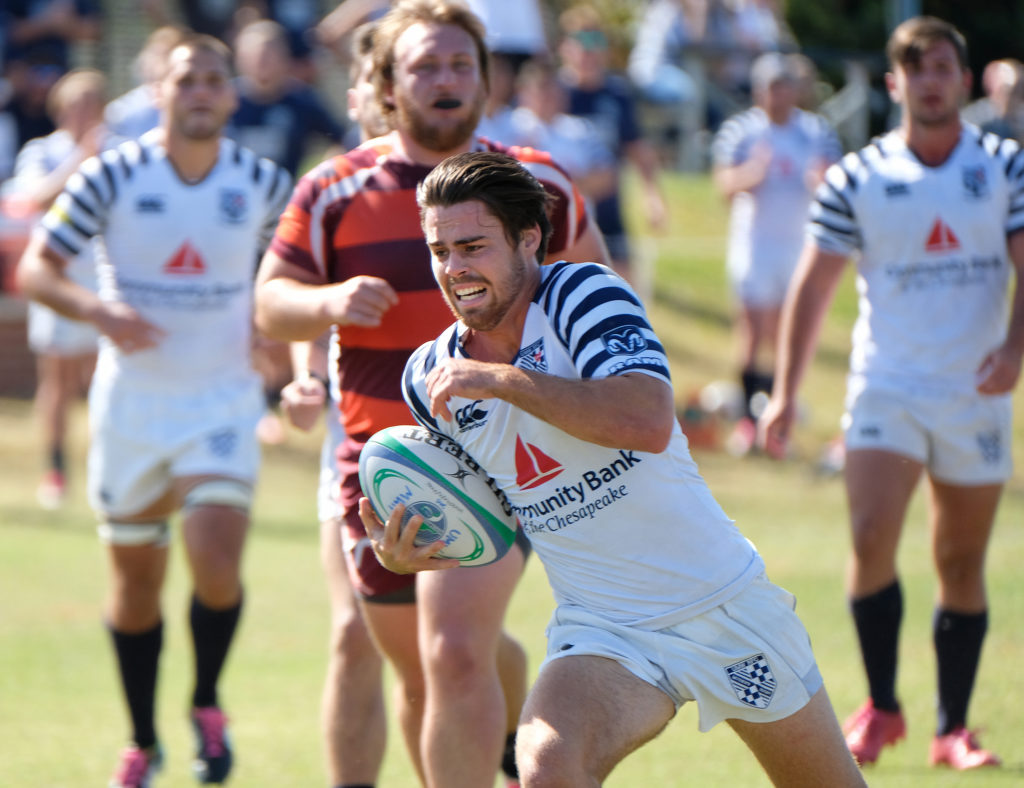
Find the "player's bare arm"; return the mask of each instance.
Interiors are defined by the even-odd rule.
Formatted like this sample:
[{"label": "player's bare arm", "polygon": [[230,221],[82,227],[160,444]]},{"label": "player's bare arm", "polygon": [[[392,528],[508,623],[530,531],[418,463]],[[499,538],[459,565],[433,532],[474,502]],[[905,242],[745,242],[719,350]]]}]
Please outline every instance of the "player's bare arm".
[{"label": "player's bare arm", "polygon": [[402,522],[406,506],[399,504],[393,509],[386,524],[381,522],[375,513],[369,499],[364,497],[359,500],[359,513],[374,552],[381,564],[390,571],[400,574],[409,574],[413,572],[454,568],[460,565],[457,559],[438,558],[436,554],[445,547],[445,542],[438,540],[423,546],[416,546],[414,541],[423,519],[421,515],[414,515],[403,529]]},{"label": "player's bare arm", "polygon": [[781,315],[776,368],[775,391],[759,422],[761,446],[768,441],[782,445],[788,439],[795,415],[796,394],[803,376],[815,350],[821,325],[842,275],[846,262],[846,256],[821,250],[815,243],[809,242],[805,246],[790,285]]},{"label": "player's bare arm", "polygon": [[1007,242],[1010,259],[1016,273],[1016,281],[1009,324],[1006,338],[1002,345],[987,355],[979,367],[977,389],[979,393],[990,395],[1003,394],[1012,391],[1019,379],[1024,353],[1024,287],[1021,282],[1024,275],[1024,231],[1018,231],[1009,237]]},{"label": "player's bare arm", "polygon": [[309,271],[284,260],[272,252],[268,252],[263,259],[257,281],[255,307],[256,325],[261,332],[272,338],[290,341],[313,340],[333,325],[374,328],[380,325],[383,314],[398,303],[397,294],[385,279],[369,276],[357,276],[336,284],[326,284]]},{"label": "player's bare arm", "polygon": [[772,158],[772,148],[764,141],[756,143],[752,148],[749,157],[744,161],[736,165],[716,167],[713,173],[713,179],[720,192],[726,197],[730,199],[740,192],[750,191],[760,185],[767,175]]},{"label": "player's bare arm", "polygon": [[428,374],[426,381],[432,415],[448,420],[453,418],[447,404],[450,397],[502,399],[582,440],[609,447],[654,452],[662,452],[668,445],[675,420],[674,405],[671,388],[662,381],[641,373],[634,373],[598,379],[577,380],[523,370],[508,364],[483,362],[465,359],[446,359]]},{"label": "player's bare arm", "polygon": [[94,324],[99,331],[110,338],[123,352],[135,352],[156,346],[166,333],[162,329],[141,317],[133,308],[123,303],[102,301],[96,293],[75,283],[66,276],[67,259],[48,246],[40,235],[32,238],[18,266],[17,281],[20,289],[27,297],[44,304],[65,317]]}]

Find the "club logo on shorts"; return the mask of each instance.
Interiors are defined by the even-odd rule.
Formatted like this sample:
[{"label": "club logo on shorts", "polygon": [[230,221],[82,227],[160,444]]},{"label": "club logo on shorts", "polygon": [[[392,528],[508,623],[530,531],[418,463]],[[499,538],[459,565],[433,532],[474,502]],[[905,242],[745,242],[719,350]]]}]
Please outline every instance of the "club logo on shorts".
[{"label": "club logo on shorts", "polygon": [[984,462],[988,464],[995,464],[999,462],[1002,456],[1001,437],[999,430],[993,430],[991,431],[978,433],[976,436],[981,456]]},{"label": "club logo on shorts", "polygon": [[741,702],[753,708],[764,709],[768,707],[774,694],[777,684],[768,662],[763,654],[758,654],[725,667],[726,674],[735,693]]},{"label": "club logo on shorts", "polygon": [[208,444],[210,452],[216,456],[221,457],[227,457],[234,453],[237,443],[237,434],[235,430],[231,429],[225,429],[212,434],[208,438]]}]

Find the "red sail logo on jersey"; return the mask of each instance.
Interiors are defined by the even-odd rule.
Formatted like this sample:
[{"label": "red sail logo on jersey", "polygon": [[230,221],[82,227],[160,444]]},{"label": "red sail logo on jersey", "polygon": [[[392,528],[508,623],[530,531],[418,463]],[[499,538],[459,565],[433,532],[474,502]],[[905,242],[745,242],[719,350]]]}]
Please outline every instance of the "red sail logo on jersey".
[{"label": "red sail logo on jersey", "polygon": [[163,267],[163,272],[174,275],[193,275],[205,273],[206,268],[205,264],[198,252],[187,240],[181,246],[170,260]]},{"label": "red sail logo on jersey", "polygon": [[925,246],[927,252],[947,252],[957,250],[961,248],[959,240],[948,225],[944,223],[941,219],[937,218],[934,223]]},{"label": "red sail logo on jersey", "polygon": [[525,442],[517,435],[515,459],[518,486],[522,489],[530,489],[538,486],[554,478],[563,472],[564,468],[560,463],[549,456],[536,446]]}]

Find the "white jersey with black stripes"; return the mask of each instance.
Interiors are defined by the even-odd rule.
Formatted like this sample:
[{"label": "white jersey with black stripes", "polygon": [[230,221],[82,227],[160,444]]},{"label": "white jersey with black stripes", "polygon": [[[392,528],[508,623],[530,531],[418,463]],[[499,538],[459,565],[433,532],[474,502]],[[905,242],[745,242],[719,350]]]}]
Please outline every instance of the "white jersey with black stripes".
[{"label": "white jersey with black stripes", "polygon": [[853,333],[851,372],[870,383],[954,393],[973,393],[977,370],[984,356],[1002,343],[1007,329],[1010,270],[1006,238],[1024,227],[1024,158],[1018,145],[965,123],[958,145],[940,166],[926,166],[911,152],[898,129],[883,136],[829,168],[812,207],[807,233],[820,250],[856,257],[859,315]]},{"label": "white jersey with black stripes", "polygon": [[[458,322],[436,340],[419,347],[406,366],[402,391],[416,418],[426,427],[454,438],[496,481],[508,497],[545,567],[558,604],[581,605],[610,620],[653,627],[697,615],[732,597],[764,569],[762,560],[712,497],[688,451],[686,440],[676,423],[669,448],[659,454],[597,446],[578,439],[501,399],[473,400],[455,397],[448,404],[454,418],[451,422],[432,418],[424,382],[428,372],[445,358],[468,358],[462,342],[466,326]],[[640,303],[624,281],[601,265],[562,263],[541,267],[542,281],[529,308],[515,365],[521,368],[572,379],[594,379],[630,372],[646,373],[671,385],[665,352]]]},{"label": "white jersey with black stripes", "polygon": [[252,376],[249,356],[253,284],[260,253],[269,240],[292,189],[290,178],[282,168],[227,139],[221,139],[218,161],[200,182],[188,183],[176,173],[155,131],[87,160],[72,177],[38,228],[49,247],[70,258],[83,250],[93,237],[100,239],[96,249],[101,299],[125,303],[168,333],[152,350],[123,354],[112,342],[102,341],[96,375],[116,379],[134,386],[194,390],[197,385]]}]

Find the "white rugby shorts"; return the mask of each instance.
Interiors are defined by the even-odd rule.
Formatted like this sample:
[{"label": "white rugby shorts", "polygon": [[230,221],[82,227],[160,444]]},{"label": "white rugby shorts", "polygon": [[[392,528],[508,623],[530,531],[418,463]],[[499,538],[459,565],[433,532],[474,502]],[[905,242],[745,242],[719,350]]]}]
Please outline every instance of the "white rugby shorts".
[{"label": "white rugby shorts", "polygon": [[729,265],[728,272],[735,296],[741,303],[755,307],[768,308],[781,306],[785,298],[789,283],[796,266],[797,258],[790,260],[775,259],[762,261],[741,266],[737,265]]},{"label": "white rugby shorts", "polygon": [[725,719],[739,719],[757,723],[778,721],[802,709],[823,685],[806,630],[794,611],[795,598],[761,574],[728,602],[701,614],[656,631],[613,623],[578,606],[558,605],[547,629],[548,645],[545,663],[569,656],[598,656],[614,660],[642,680],[663,690],[678,708],[690,700],[698,703],[700,730],[706,732]]},{"label": "white rugby shorts", "polygon": [[346,433],[340,422],[336,404],[331,400],[326,411],[327,430],[321,447],[319,479],[317,497],[318,522],[325,522],[344,517],[344,509],[340,502],[341,478],[337,462],[337,449],[345,439]]},{"label": "white rugby shorts", "polygon": [[967,485],[995,484],[1004,482],[1012,475],[1012,401],[1009,395],[910,393],[891,387],[872,386],[859,378],[852,378],[848,387],[846,410],[842,422],[847,450],[880,449],[906,456],[923,464],[933,478],[952,484]]},{"label": "white rugby shorts", "polygon": [[69,319],[59,314],[48,307],[36,302],[30,302],[28,306],[27,329],[28,344],[33,353],[40,355],[68,357],[80,356],[97,353],[99,333],[91,323]]},{"label": "white rugby shorts", "polygon": [[141,390],[95,378],[88,399],[91,440],[88,461],[88,490],[90,503],[99,514],[109,518],[133,516],[161,497],[170,487],[173,479],[194,475],[218,475],[255,483],[260,460],[260,446],[254,430],[266,407],[258,376],[247,379],[213,384],[195,392]]}]

